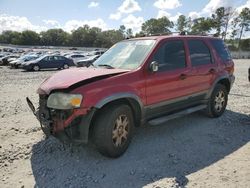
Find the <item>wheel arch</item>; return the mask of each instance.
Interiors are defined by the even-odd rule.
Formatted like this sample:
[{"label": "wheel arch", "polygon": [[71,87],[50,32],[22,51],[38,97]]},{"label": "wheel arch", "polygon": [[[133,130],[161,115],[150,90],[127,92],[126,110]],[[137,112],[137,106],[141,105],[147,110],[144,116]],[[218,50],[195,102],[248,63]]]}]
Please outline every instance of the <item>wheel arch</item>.
[{"label": "wheel arch", "polygon": [[121,103],[121,104],[125,104],[129,105],[132,111],[135,122],[136,127],[137,126],[141,125],[142,121],[144,118],[145,114],[144,110],[144,106],[142,102],[138,96],[132,93],[118,93],[113,95],[112,95],[105,98],[98,102],[95,106],[96,110],[97,108],[97,113],[103,109],[103,108],[108,106],[109,105]]},{"label": "wheel arch", "polygon": [[211,95],[214,89],[217,84],[221,84],[225,86],[227,90],[228,94],[230,91],[232,82],[231,84],[231,80],[229,76],[222,76],[216,79],[208,93],[206,98],[209,98]]},{"label": "wheel arch", "polygon": [[228,94],[230,91],[231,85],[229,79],[228,78],[224,78],[220,80],[217,82],[217,84],[221,84],[225,86],[227,90]]}]

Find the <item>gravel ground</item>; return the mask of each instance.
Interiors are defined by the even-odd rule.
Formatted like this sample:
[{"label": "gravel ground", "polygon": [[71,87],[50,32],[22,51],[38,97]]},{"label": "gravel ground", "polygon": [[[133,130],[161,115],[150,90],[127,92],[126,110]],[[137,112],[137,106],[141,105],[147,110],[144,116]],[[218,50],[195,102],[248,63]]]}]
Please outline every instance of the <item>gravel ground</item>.
[{"label": "gravel ground", "polygon": [[153,126],[146,125],[137,129],[133,140],[127,152],[121,157],[117,159],[106,158],[99,154],[91,144],[79,147],[64,146],[53,138],[45,139],[40,129],[39,124],[26,105],[25,99],[28,95],[37,106],[38,98],[35,92],[42,80],[56,71],[30,72],[24,72],[20,70],[13,70],[6,67],[0,67],[0,187],[61,187],[148,187],[242,187],[250,187],[250,88],[250,84],[247,80],[247,69],[250,65],[250,60],[235,60],[235,69],[236,81],[229,97],[227,110],[221,118],[211,119],[199,112],[168,122],[163,125]]}]

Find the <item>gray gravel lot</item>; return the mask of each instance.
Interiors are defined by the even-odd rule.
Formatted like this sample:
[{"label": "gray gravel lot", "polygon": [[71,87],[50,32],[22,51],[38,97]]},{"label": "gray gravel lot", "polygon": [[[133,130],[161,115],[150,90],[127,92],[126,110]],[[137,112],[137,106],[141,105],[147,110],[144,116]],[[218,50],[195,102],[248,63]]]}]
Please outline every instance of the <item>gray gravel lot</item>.
[{"label": "gray gravel lot", "polygon": [[10,187],[104,187],[180,187],[250,187],[250,84],[247,79],[247,70],[250,65],[250,60],[235,60],[235,70],[236,80],[229,96],[227,111],[221,118],[211,119],[205,116],[200,112],[170,121],[162,125],[154,126],[146,125],[137,129],[135,135],[129,148],[123,156],[117,159],[106,158],[99,154],[91,144],[84,146],[70,148],[68,145],[64,147],[54,138],[45,139],[40,129],[39,124],[26,105],[25,97],[29,96],[37,106],[38,98],[36,90],[41,82],[56,71],[27,72],[10,69],[6,67],[0,67],[0,184],[0,188]]}]

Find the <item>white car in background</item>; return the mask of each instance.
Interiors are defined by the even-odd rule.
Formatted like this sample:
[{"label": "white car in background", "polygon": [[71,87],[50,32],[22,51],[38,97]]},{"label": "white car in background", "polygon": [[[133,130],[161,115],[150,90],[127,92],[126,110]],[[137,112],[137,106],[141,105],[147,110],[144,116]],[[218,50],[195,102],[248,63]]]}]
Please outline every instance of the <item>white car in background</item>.
[{"label": "white car in background", "polygon": [[9,63],[9,65],[13,68],[19,68],[22,63],[33,60],[37,59],[39,56],[37,55],[25,55]]},{"label": "white car in background", "polygon": [[66,57],[73,60],[74,64],[78,65],[75,63],[81,60],[83,60],[87,58],[88,57],[82,54],[69,54],[71,55],[67,55]]},{"label": "white car in background", "polygon": [[95,55],[93,56],[88,56],[87,58],[80,60],[76,61],[76,66],[79,67],[88,67],[93,64],[93,62],[99,58],[101,56],[99,55]]}]

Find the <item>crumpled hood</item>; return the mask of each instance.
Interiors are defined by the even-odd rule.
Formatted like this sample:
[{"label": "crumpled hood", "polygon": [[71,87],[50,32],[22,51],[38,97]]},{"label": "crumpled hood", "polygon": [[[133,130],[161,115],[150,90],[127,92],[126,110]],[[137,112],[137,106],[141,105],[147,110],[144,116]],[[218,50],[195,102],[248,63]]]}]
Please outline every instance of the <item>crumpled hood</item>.
[{"label": "crumpled hood", "polygon": [[82,81],[88,80],[94,78],[103,76],[108,75],[123,73],[127,72],[130,70],[118,69],[113,69],[93,68],[72,68],[66,70],[60,71],[56,73],[44,81],[40,86],[37,92],[40,94],[48,94],[53,90],[62,89],[66,89],[71,86]]}]

